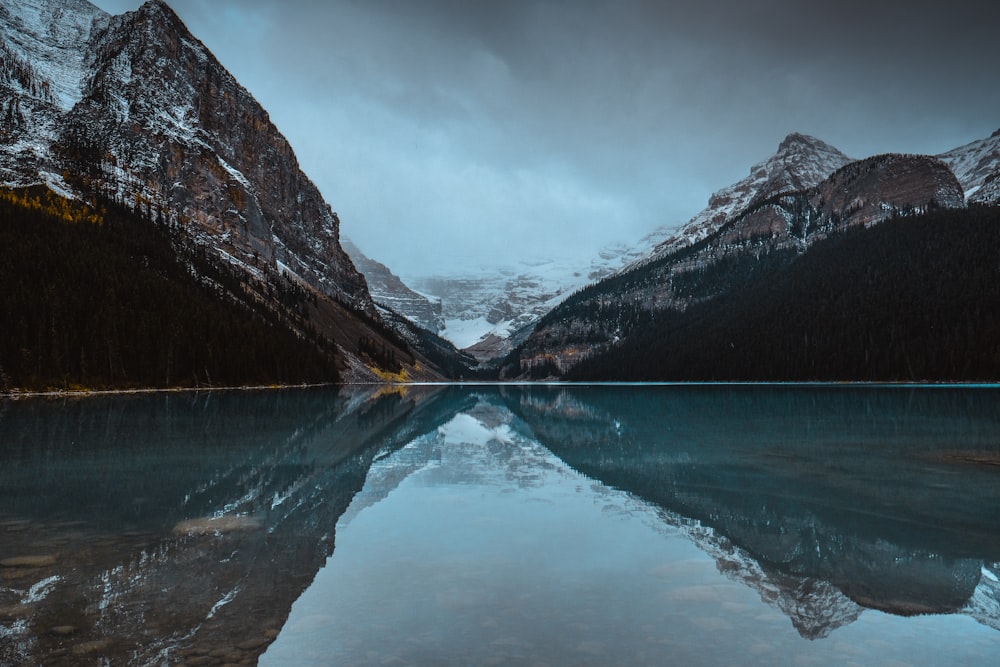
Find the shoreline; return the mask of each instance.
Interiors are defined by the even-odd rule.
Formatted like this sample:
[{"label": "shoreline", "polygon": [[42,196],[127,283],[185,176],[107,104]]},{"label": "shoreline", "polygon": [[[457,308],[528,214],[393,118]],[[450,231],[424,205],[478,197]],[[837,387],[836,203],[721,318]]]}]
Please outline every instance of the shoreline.
[{"label": "shoreline", "polygon": [[0,392],[0,400],[9,399],[15,400],[23,398],[80,398],[94,396],[151,394],[166,393],[179,393],[229,391],[255,391],[334,387],[341,387],[347,385],[332,383],[320,383],[318,384],[284,384],[196,387],[141,388],[119,389],[83,389],[49,390],[42,391],[18,389]]},{"label": "shoreline", "polygon": [[705,387],[760,387],[813,388],[828,387],[857,388],[872,387],[895,388],[969,388],[992,389],[1000,388],[1000,382],[980,381],[837,381],[664,381],[607,381],[532,381],[513,380],[509,381],[432,381],[320,383],[251,385],[113,389],[76,389],[39,391],[21,390],[0,391],[0,400],[14,400],[32,398],[82,398],[94,396],[134,395],[168,393],[192,393],[234,391],[258,391],[324,388],[399,386],[549,386],[572,387],[614,386]]}]

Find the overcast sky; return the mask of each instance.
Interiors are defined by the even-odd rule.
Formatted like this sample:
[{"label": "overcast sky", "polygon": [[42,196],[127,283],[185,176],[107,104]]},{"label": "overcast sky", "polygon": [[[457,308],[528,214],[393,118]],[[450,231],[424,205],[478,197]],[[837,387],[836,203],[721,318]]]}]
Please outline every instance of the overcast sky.
[{"label": "overcast sky", "polygon": [[[342,233],[404,278],[446,271],[453,267],[494,267],[526,257],[579,257],[585,264],[609,241],[634,241],[660,225],[679,226],[704,207],[711,193],[747,175],[752,164],[770,156],[787,133],[809,133],[858,158],[882,152],[938,153],[989,135],[1000,126],[1000,2],[918,2],[762,0],[689,1],[651,0],[301,0],[167,0],[188,26],[267,110],[342,221]],[[95,0],[113,14],[137,8],[138,0]]]}]

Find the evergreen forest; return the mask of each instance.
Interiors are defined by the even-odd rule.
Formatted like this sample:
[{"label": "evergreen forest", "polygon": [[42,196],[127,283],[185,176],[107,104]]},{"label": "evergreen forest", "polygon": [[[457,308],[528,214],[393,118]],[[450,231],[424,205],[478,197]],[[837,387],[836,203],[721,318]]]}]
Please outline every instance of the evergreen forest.
[{"label": "evergreen forest", "polygon": [[301,324],[310,295],[293,284],[260,285],[282,308],[269,308],[238,296],[246,278],[202,249],[182,246],[175,237],[179,230],[110,201],[85,203],[64,199],[42,187],[25,190],[0,190],[0,391],[27,390],[227,386],[336,382],[339,376],[335,345]]},{"label": "evergreen forest", "polygon": [[796,258],[754,272],[746,283],[689,307],[684,311],[659,311],[643,320],[618,344],[575,365],[565,377],[570,380],[661,381],[991,381],[1000,380],[1000,208],[974,207],[964,210],[935,210],[922,215],[897,217],[868,229],[855,227],[816,244]]}]

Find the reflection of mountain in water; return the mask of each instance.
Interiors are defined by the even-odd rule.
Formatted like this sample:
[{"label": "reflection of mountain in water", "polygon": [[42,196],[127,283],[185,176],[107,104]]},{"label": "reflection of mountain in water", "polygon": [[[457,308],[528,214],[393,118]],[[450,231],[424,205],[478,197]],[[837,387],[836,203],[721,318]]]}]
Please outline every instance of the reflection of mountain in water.
[{"label": "reflection of mountain in water", "polygon": [[495,391],[478,389],[464,394],[466,400],[452,402],[455,413],[435,430],[416,438],[405,447],[392,455],[378,456],[371,466],[363,489],[355,495],[351,504],[341,517],[339,525],[346,525],[363,510],[376,504],[385,498],[410,475],[428,469],[427,482],[446,485],[487,483],[498,488],[525,488],[541,484],[542,471],[553,471],[550,454],[534,442],[533,438],[496,396]]},{"label": "reflection of mountain in water", "polygon": [[4,536],[5,582],[0,588],[0,663],[92,664],[152,664],[210,658],[213,663],[252,661],[276,635],[294,601],[333,551],[336,522],[363,484],[373,458],[435,428],[454,413],[445,390],[415,388],[404,395],[319,391],[96,398],[56,405],[37,400],[6,404],[0,418],[5,437],[0,474],[0,530]]},{"label": "reflection of mountain in water", "polygon": [[255,660],[277,633],[292,605],[333,551],[336,527],[388,495],[416,470],[424,483],[481,484],[507,489],[534,487],[562,469],[538,441],[578,471],[654,506],[661,526],[676,527],[715,559],[721,572],[748,585],[789,616],[801,635],[815,639],[857,619],[866,607],[899,614],[964,613],[1000,631],[1000,462],[1000,396],[989,390],[714,387],[504,387],[409,388],[395,392],[297,391],[148,396],[55,403],[34,400],[0,403],[0,575],[0,663],[68,664],[238,663]]},{"label": "reflection of mountain in water", "polygon": [[819,637],[852,620],[866,607],[897,614],[968,613],[984,624],[1000,629],[1000,487],[995,464],[1000,458],[1000,396],[989,390],[818,388],[648,388],[640,394],[625,387],[505,390],[508,404],[529,424],[540,441],[573,467],[600,481],[632,493],[663,508],[664,521],[681,524],[701,547],[715,556],[721,571],[746,582],[789,615],[803,636]]}]

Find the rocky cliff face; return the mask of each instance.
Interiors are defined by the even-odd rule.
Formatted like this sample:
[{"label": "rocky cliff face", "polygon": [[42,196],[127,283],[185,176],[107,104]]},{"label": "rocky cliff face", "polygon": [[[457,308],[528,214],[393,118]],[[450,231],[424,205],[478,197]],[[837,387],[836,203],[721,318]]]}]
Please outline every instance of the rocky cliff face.
[{"label": "rocky cliff face", "polygon": [[775,248],[793,246],[800,250],[840,229],[857,225],[872,225],[894,216],[917,213],[931,207],[960,208],[964,206],[964,197],[961,186],[953,174],[942,161],[930,157],[887,154],[850,163],[839,169],[819,184],[807,189],[780,193],[753,203],[718,229],[711,245],[724,246],[727,253],[742,243],[763,241]]},{"label": "rocky cliff face", "polygon": [[189,31],[165,2],[150,0],[136,11],[113,17],[82,0],[0,0],[0,21],[4,28],[2,84],[6,98],[0,119],[3,142],[0,148],[0,180],[13,185],[44,183],[57,190],[81,195],[99,193],[119,199],[152,216],[163,216],[182,227],[194,242],[211,247],[254,276],[270,270],[290,274],[356,309],[376,315],[365,282],[339,244],[339,219],[299,167],[292,149],[257,102]]},{"label": "rocky cliff face", "polygon": [[653,252],[652,257],[661,256],[704,239],[754,204],[780,194],[800,191],[817,185],[838,169],[851,162],[850,158],[828,144],[808,135],[794,133],[787,136],[780,144],[775,154],[766,160],[753,166],[746,178],[713,194],[706,208],[695,216],[675,234],[660,243]]},{"label": "rocky cliff face", "polygon": [[1,0],[0,5],[0,90],[3,94],[0,104],[0,178],[6,183],[19,185],[40,182],[57,185],[61,183],[60,171],[54,160],[51,148],[58,134],[62,115],[80,100],[82,82],[86,75],[85,54],[91,33],[108,25],[109,16],[84,0]]},{"label": "rocky cliff face", "polygon": [[378,305],[386,307],[433,333],[438,334],[444,329],[445,323],[442,317],[442,303],[438,300],[433,300],[412,290],[386,266],[368,257],[350,240],[342,239],[343,248],[351,258],[358,269],[365,277],[372,297]]}]

